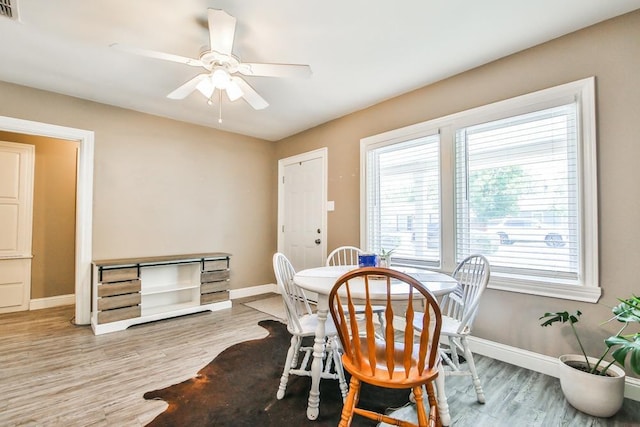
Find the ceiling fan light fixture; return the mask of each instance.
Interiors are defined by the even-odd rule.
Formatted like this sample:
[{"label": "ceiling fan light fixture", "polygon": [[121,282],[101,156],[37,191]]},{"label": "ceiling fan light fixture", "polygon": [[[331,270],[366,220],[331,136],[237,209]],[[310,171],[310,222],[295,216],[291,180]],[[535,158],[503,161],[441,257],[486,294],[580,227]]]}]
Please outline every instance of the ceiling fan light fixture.
[{"label": "ceiling fan light fixture", "polygon": [[197,84],[196,89],[203,94],[206,98],[210,99],[215,89],[215,87],[212,82],[210,77],[208,76],[208,77],[203,79]]},{"label": "ceiling fan light fixture", "polygon": [[227,88],[231,82],[230,77],[227,71],[221,68],[219,68],[212,72],[210,79],[212,84],[215,88],[223,90]]}]

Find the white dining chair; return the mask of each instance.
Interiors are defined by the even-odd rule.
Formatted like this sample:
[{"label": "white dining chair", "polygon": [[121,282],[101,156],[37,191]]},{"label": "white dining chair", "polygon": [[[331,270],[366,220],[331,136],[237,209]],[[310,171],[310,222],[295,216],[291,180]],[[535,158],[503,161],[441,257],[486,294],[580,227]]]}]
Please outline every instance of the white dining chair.
[{"label": "white dining chair", "polygon": [[[307,337],[315,337],[316,328],[318,323],[317,315],[313,313],[303,290],[296,285],[293,280],[295,273],[293,266],[283,253],[276,253],[273,257],[273,266],[279,290],[282,296],[287,317],[287,329],[292,336],[279,386],[277,393],[277,399],[282,399],[285,395],[289,375],[307,376],[311,377],[310,362],[313,351],[313,342],[307,346],[303,346],[303,339]],[[324,361],[321,378],[326,379],[338,380],[343,400],[347,397],[347,386],[342,365],[339,342],[335,324],[328,318],[325,324],[326,336],[325,342],[328,354]]]},{"label": "white dining chair", "polygon": [[[328,256],[326,262],[326,266],[337,266],[352,265],[359,266],[359,256],[365,252],[361,249],[354,246],[340,246],[333,250]],[[384,317],[383,315],[385,308],[384,306],[374,305],[372,308],[377,317],[381,334],[383,334]],[[355,314],[364,314],[364,307],[361,305],[355,305]]]},{"label": "white dining chair", "polygon": [[[478,403],[485,403],[485,396],[477,372],[472,352],[469,347],[467,337],[471,334],[473,323],[478,311],[480,299],[488,283],[490,276],[490,266],[488,260],[482,255],[476,254],[467,257],[459,263],[452,275],[459,283],[457,289],[443,297],[440,303],[443,321],[441,333],[440,351],[442,360],[447,367],[444,371],[446,376],[470,376],[474,385]],[[422,323],[422,313],[417,313],[413,325],[418,329]],[[463,354],[467,364],[466,368],[460,363],[459,352]]]},{"label": "white dining chair", "polygon": [[341,246],[333,250],[328,256],[326,261],[326,265],[329,266],[338,265],[336,266],[352,265],[359,266],[359,257],[363,252],[361,249],[354,246]]}]

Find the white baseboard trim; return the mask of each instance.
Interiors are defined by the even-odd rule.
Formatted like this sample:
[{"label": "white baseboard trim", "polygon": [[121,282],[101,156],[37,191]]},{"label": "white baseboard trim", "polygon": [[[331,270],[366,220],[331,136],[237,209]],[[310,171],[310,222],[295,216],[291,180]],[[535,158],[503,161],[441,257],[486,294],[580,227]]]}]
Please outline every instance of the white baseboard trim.
[{"label": "white baseboard trim", "polygon": [[229,295],[231,300],[254,296],[269,293],[278,293],[276,284],[266,284],[262,285],[237,289],[231,289]]},{"label": "white baseboard trim", "polygon": [[64,295],[42,298],[35,299],[31,299],[29,303],[29,310],[34,310],[43,309],[61,306],[68,305],[75,305],[75,294],[70,294],[68,295]]},{"label": "white baseboard trim", "polygon": [[[475,337],[470,337],[468,339],[472,352],[511,364],[558,378],[557,366],[558,360],[556,358],[517,348]],[[635,401],[640,401],[640,379],[627,376],[625,386],[625,397]]]},{"label": "white baseboard trim", "polygon": [[[49,308],[66,305],[71,305],[75,304],[75,294],[70,294],[68,295],[63,295],[51,297],[34,299],[30,300],[29,307],[30,310],[35,310]],[[278,293],[277,286],[276,284],[267,284],[263,285],[230,290],[230,300],[270,293]]]}]

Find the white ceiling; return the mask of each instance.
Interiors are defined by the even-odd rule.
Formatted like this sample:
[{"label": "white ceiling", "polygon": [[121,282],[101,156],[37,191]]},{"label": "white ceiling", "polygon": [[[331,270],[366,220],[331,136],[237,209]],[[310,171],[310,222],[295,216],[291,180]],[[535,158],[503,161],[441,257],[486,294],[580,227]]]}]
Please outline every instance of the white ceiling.
[{"label": "white ceiling", "polygon": [[[501,0],[468,1],[456,0],[405,0],[399,1],[359,0],[10,0],[18,5],[19,22],[0,17],[0,80],[269,140],[277,140],[401,94],[618,15],[640,8],[640,0],[539,0],[527,1]],[[313,74],[309,79],[254,77],[245,78],[271,105],[267,108],[256,112],[242,99],[233,102],[223,99],[222,124],[218,124],[218,105],[209,106],[203,96],[196,92],[181,100],[166,99],[166,95],[203,70],[185,65],[132,55],[109,47],[116,43],[197,58],[201,46],[208,44],[207,8],[223,9],[238,20],[233,53],[243,61],[310,64]]]}]

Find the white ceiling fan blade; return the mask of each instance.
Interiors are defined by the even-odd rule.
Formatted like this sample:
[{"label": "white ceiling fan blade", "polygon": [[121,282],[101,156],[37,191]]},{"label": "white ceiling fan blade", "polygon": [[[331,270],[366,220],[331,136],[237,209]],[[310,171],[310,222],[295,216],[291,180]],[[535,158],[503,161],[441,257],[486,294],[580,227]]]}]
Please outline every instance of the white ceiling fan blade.
[{"label": "white ceiling fan blade", "polygon": [[243,98],[256,110],[260,110],[269,106],[268,102],[261,97],[245,80],[237,76],[232,76],[232,81],[236,83],[240,88],[243,94]]},{"label": "white ceiling fan blade", "polygon": [[167,96],[168,98],[173,99],[183,99],[196,89],[201,82],[209,77],[209,74],[199,74],[179,87],[169,94]]},{"label": "white ceiling fan blade", "polygon": [[236,24],[236,18],[228,14],[222,10],[208,8],[208,21],[210,40],[210,50],[226,55],[231,55],[234,39]]},{"label": "white ceiling fan blade", "polygon": [[109,46],[121,51],[152,58],[174,62],[180,63],[192,66],[204,66],[200,60],[162,52],[145,49],[141,48],[114,43]]},{"label": "white ceiling fan blade", "polygon": [[234,101],[238,99],[244,95],[244,94],[237,82],[232,79],[231,79],[226,89],[226,93],[230,101]]},{"label": "white ceiling fan blade", "polygon": [[311,69],[308,65],[288,64],[253,63],[242,63],[239,68],[239,72],[245,75],[254,76],[288,77],[309,77],[311,74]]}]

